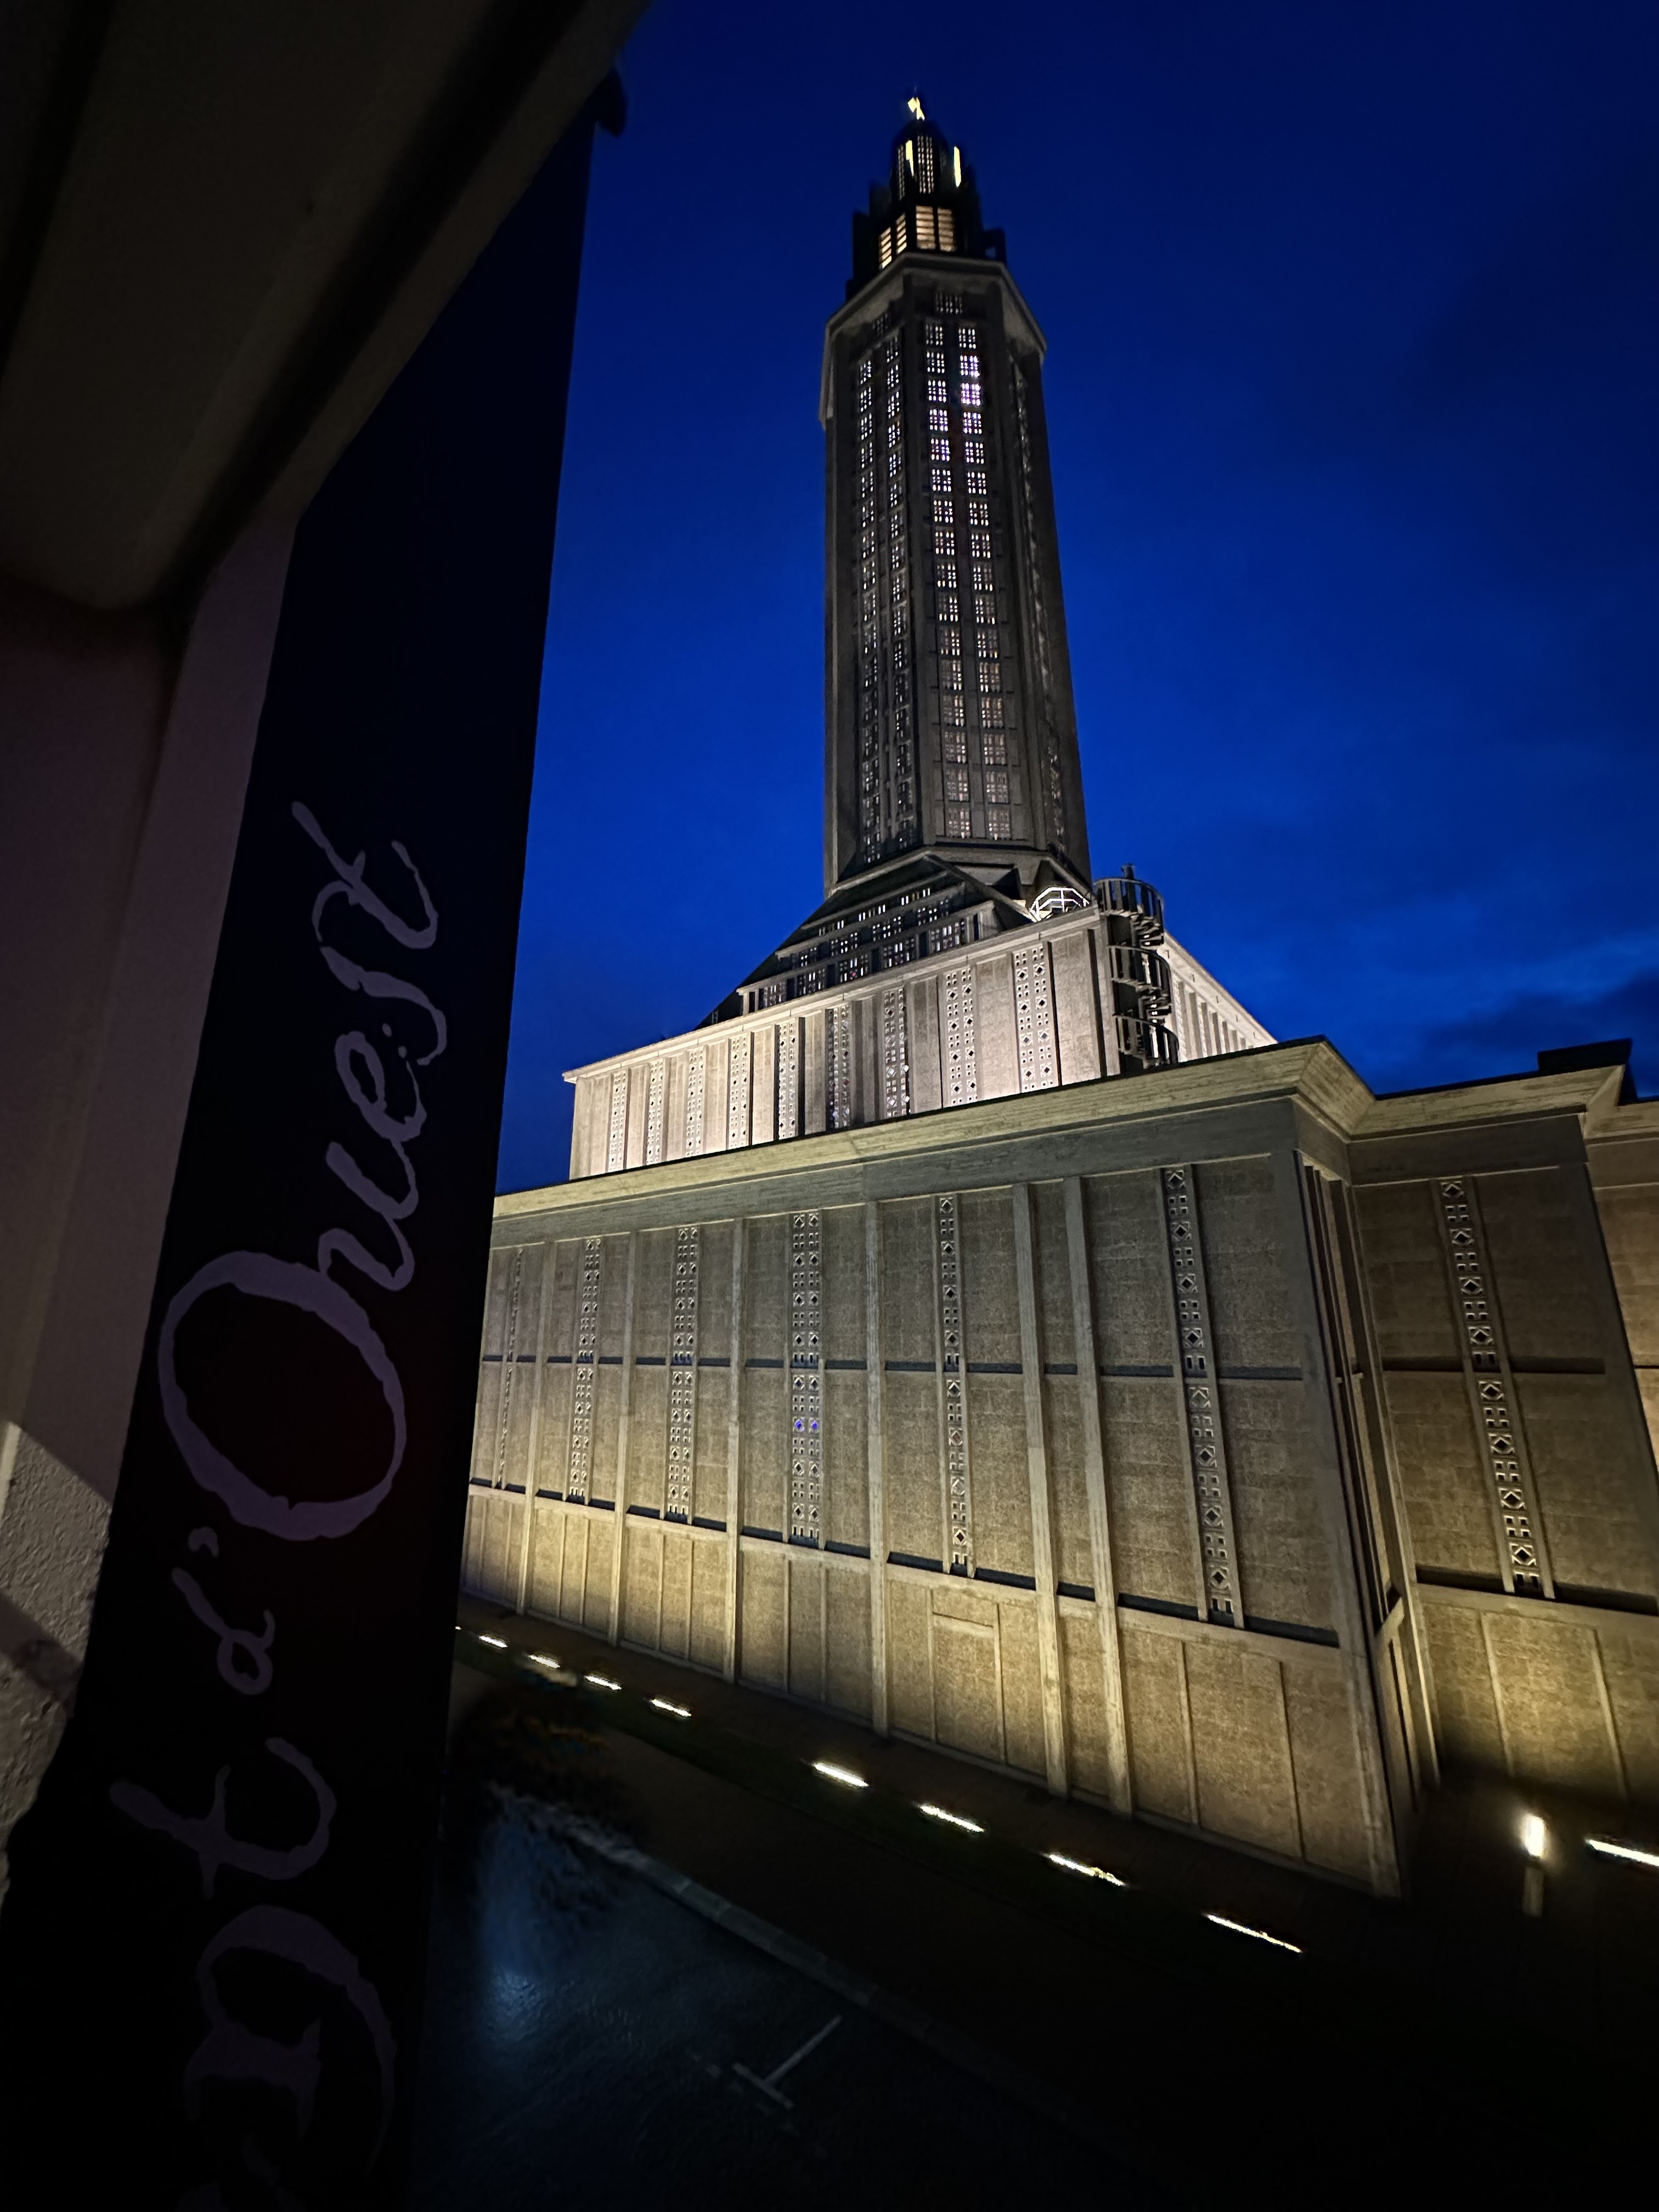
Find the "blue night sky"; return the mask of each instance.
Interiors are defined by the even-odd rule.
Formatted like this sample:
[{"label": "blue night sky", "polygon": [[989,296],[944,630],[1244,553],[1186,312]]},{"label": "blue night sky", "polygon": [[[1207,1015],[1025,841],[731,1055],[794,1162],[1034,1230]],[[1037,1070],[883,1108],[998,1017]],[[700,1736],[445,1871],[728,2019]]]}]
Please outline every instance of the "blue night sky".
[{"label": "blue night sky", "polygon": [[823,443],[816,416],[822,331],[849,274],[849,228],[915,85],[977,171],[988,222],[1006,227],[1011,268],[1049,338],[1046,386],[1094,869],[1133,862],[1163,889],[1172,932],[1281,1037],[1324,1032],[1378,1090],[1528,1068],[1538,1048],[1632,1034],[1642,1091],[1659,1090],[1659,920],[1651,895],[1659,811],[1653,609],[1659,546],[1659,176],[1652,123],[1659,19],[1650,0],[1397,0],[1380,9],[1275,0],[1122,0],[1105,6],[846,0],[832,10],[657,0],[623,59],[628,130],[597,144],[544,676],[541,731],[499,1183],[512,1189],[563,1177],[574,1065],[690,1028],[821,898]]}]

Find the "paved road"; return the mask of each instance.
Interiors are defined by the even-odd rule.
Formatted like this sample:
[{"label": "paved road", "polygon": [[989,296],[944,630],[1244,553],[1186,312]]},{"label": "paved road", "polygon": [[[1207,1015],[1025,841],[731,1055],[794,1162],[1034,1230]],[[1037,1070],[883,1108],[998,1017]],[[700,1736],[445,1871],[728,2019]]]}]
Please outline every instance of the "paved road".
[{"label": "paved road", "polygon": [[509,1803],[487,1812],[448,1850],[438,1898],[410,2212],[512,2212],[555,2205],[788,2207],[794,2212],[887,2206],[1008,2206],[1040,2191],[1046,2201],[1138,2209],[1170,2201],[1055,2125],[632,1875],[550,1833],[534,1813]]}]

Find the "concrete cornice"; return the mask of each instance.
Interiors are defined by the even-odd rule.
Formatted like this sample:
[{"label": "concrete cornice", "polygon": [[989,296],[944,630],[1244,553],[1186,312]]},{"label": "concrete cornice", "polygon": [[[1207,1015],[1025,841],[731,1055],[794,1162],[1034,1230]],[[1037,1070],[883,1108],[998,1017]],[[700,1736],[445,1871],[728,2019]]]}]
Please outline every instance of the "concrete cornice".
[{"label": "concrete cornice", "polygon": [[1623,1069],[1607,1066],[1551,1074],[1529,1073],[1460,1085],[1376,1097],[1349,1133],[1359,1139],[1429,1132],[1455,1127],[1461,1129],[1562,1114],[1601,1119],[1615,1111],[1621,1115],[1638,1109],[1615,1107]]}]

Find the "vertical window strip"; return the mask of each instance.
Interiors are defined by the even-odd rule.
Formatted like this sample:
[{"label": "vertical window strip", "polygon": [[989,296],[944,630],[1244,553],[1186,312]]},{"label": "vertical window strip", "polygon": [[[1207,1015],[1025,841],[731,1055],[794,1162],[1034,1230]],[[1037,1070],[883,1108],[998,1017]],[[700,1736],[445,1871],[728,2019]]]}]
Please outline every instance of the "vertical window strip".
[{"label": "vertical window strip", "polygon": [[974,1005],[974,975],[970,966],[946,969],[941,983],[945,1103],[949,1106],[974,1102],[977,1097]]},{"label": "vertical window strip", "polygon": [[1034,453],[1027,378],[1018,361],[1013,362],[1012,373],[1019,461],[1021,523],[1030,603],[1042,730],[1042,750],[1051,836],[1064,848],[1069,840],[1054,696],[1054,683],[1047,599],[1037,529]]},{"label": "vertical window strip", "polygon": [[664,1058],[657,1058],[650,1062],[647,1085],[646,1145],[646,1164],[659,1164],[663,1157],[666,1063]]},{"label": "vertical window strip", "polygon": [[907,1116],[910,1110],[909,1073],[908,1060],[908,1018],[904,988],[901,986],[889,988],[883,994],[881,1007],[883,1090],[883,1119],[890,1121]]},{"label": "vertical window strip", "polygon": [[665,1518],[690,1522],[693,1511],[700,1244],[700,1231],[694,1226],[676,1230],[670,1380],[668,1458],[665,1497]]},{"label": "vertical window strip", "polygon": [[602,1267],[602,1239],[592,1237],[584,1242],[573,1365],[571,1425],[566,1493],[568,1500],[579,1503],[587,1502],[591,1477],[597,1355]]},{"label": "vertical window strip", "polygon": [[1553,1599],[1555,1591],[1532,1498],[1532,1474],[1518,1407],[1511,1404],[1512,1384],[1497,1304],[1491,1296],[1482,1225],[1472,1177],[1442,1178],[1437,1187],[1443,1228],[1465,1341],[1465,1368],[1503,1545],[1502,1565],[1505,1583],[1518,1595]]},{"label": "vertical window strip", "polygon": [[1046,943],[1014,951],[1013,967],[1020,1085],[1022,1092],[1055,1087],[1058,1081],[1054,1030],[1049,951]]},{"label": "vertical window strip", "polygon": [[517,1379],[517,1350],[524,1267],[524,1248],[515,1249],[507,1269],[505,1321],[493,1486],[500,1490],[506,1484],[512,1409]]},{"label": "vertical window strip", "polygon": [[838,1130],[852,1125],[851,1047],[852,1013],[849,1007],[844,1005],[826,1010],[826,1041],[828,1062],[830,1125]]},{"label": "vertical window strip", "polygon": [[689,1056],[687,1082],[685,1153],[688,1158],[699,1156],[703,1152],[705,1126],[705,1097],[707,1046],[698,1045]]},{"label": "vertical window strip", "polygon": [[821,1227],[819,1212],[809,1209],[791,1216],[791,1380],[790,1540],[817,1547],[821,1544],[823,1465],[821,1338]]},{"label": "vertical window strip", "polygon": [[746,1032],[732,1038],[730,1049],[728,1086],[727,1147],[732,1150],[746,1146],[749,1141],[751,1052],[751,1036]]},{"label": "vertical window strip", "polygon": [[607,1152],[607,1173],[621,1170],[625,1165],[626,1132],[629,1090],[629,1072],[625,1066],[612,1072]]},{"label": "vertical window strip", "polygon": [[1217,1396],[1212,1331],[1190,1165],[1166,1168],[1162,1176],[1181,1380],[1199,1543],[1199,1608],[1200,1616],[1221,1626],[1243,1627],[1244,1622],[1225,1446]]},{"label": "vertical window strip", "polygon": [[778,1038],[777,1061],[777,1133],[780,1139],[795,1136],[799,1130],[799,1021],[792,1018],[781,1027]]},{"label": "vertical window strip", "polygon": [[937,1201],[938,1266],[940,1306],[940,1338],[951,1571],[972,1576],[973,1565],[965,1368],[961,1295],[960,1251],[956,1196],[945,1194]]}]

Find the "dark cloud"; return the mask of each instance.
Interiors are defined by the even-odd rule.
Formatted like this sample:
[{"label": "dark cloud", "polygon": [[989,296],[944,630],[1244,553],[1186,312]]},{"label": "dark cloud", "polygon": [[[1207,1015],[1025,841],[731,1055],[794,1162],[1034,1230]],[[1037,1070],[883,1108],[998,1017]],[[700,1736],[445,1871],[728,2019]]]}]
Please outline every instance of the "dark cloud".
[{"label": "dark cloud", "polygon": [[1541,993],[1521,994],[1464,1021],[1429,1030],[1414,1047],[1387,1064],[1362,1070],[1376,1088],[1401,1089],[1533,1070],[1538,1051],[1628,1036],[1636,1042],[1631,1064],[1636,1086],[1644,1097],[1659,1093],[1659,969],[1634,975],[1615,988],[1583,1000]]}]

